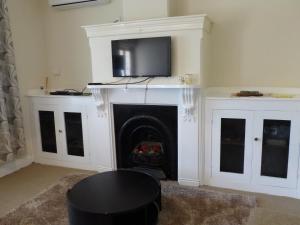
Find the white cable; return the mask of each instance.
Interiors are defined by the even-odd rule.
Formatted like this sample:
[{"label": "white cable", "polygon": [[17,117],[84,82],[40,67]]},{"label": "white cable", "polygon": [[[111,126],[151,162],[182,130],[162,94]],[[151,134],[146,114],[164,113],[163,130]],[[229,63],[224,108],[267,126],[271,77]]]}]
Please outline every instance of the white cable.
[{"label": "white cable", "polygon": [[128,90],[128,86],[132,78],[130,76],[129,79],[126,84],[125,87],[126,92]]},{"label": "white cable", "polygon": [[147,81],[144,95],[144,104],[146,104],[147,99],[148,87],[149,83],[155,78],[151,78]]}]

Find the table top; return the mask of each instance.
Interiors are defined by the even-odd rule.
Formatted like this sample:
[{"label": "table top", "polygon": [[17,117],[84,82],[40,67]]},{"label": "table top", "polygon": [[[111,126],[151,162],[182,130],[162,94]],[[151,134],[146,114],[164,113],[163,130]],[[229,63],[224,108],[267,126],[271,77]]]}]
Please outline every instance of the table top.
[{"label": "table top", "polygon": [[100,214],[115,214],[127,212],[135,210],[145,206],[154,201],[159,196],[160,192],[159,184],[155,179],[148,175],[137,171],[121,170],[117,171],[113,171],[97,174],[84,179],[76,184],[74,186],[67,194],[68,202],[73,207],[81,211]]}]

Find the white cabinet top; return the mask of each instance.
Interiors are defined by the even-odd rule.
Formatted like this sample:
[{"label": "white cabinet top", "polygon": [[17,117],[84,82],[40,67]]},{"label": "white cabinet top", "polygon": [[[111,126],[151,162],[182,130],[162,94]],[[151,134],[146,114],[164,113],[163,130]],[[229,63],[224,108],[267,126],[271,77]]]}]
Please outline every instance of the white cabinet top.
[{"label": "white cabinet top", "polygon": [[[254,101],[300,101],[300,89],[298,88],[279,88],[257,87],[231,87],[225,88],[219,87],[221,88],[207,88],[205,91],[205,96],[207,100],[233,100]],[[258,91],[264,94],[264,96],[258,97],[240,97],[233,95],[242,90],[251,91]]]},{"label": "white cabinet top", "polygon": [[195,85],[174,84],[152,84],[148,85],[144,84],[131,84],[129,85],[123,84],[121,85],[90,85],[86,86],[90,89],[92,88],[105,89],[175,89],[192,88],[196,89],[200,88],[200,85],[195,84]]}]

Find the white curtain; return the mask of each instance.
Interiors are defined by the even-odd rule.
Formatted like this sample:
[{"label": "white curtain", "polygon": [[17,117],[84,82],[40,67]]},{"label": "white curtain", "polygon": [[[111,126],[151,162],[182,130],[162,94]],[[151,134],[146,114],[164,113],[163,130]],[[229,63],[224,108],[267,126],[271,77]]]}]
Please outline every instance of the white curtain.
[{"label": "white curtain", "polygon": [[18,85],[15,63],[14,51],[10,27],[9,25],[8,10],[6,4],[6,0],[0,0],[0,165],[6,162],[14,159],[19,152],[24,150],[25,146],[24,132],[22,118],[22,113]]}]

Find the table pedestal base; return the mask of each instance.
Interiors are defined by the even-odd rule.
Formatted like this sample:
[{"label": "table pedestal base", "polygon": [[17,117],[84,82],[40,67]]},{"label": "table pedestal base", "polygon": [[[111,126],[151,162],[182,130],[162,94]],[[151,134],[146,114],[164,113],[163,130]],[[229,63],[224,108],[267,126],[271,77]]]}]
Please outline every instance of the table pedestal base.
[{"label": "table pedestal base", "polygon": [[158,220],[159,208],[159,203],[153,202],[147,206],[138,210],[131,212],[127,212],[123,214],[115,215],[108,215],[89,213],[80,211],[70,206],[68,207],[70,225],[84,225],[82,224],[91,225],[126,225],[124,224],[133,225],[156,225]]}]

